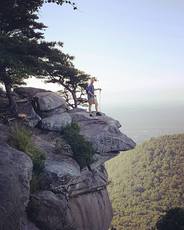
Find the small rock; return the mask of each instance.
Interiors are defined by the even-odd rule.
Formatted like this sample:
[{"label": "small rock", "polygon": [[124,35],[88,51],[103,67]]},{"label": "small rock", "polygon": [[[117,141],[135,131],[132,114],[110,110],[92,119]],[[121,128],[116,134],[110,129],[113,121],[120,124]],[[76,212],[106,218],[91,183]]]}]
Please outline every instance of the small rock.
[{"label": "small rock", "polygon": [[32,104],[30,104],[32,103],[28,101],[25,103],[18,103],[18,113],[21,114],[25,114],[26,116],[25,122],[29,125],[27,126],[29,126],[33,128],[34,127],[39,123],[41,119],[39,115],[37,114],[33,108]]},{"label": "small rock", "polygon": [[57,138],[56,140],[55,147],[55,153],[58,154],[67,156],[72,157],[73,157],[73,153],[70,145],[66,143],[66,142],[65,140],[61,138]]}]

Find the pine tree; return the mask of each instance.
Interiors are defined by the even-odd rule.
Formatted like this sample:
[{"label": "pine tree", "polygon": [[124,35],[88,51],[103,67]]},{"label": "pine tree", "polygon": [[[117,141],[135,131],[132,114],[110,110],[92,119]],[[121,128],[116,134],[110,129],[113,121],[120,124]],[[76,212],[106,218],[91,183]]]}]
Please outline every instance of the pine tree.
[{"label": "pine tree", "polygon": [[62,86],[63,90],[59,91],[65,99],[69,107],[73,108],[77,108],[79,106],[78,105],[82,104],[86,101],[85,100],[84,96],[86,95],[86,87],[90,78],[90,75],[86,74],[86,73],[75,68],[72,64],[68,66],[61,66],[63,65],[59,63],[57,64],[53,64],[54,68],[50,68],[49,72],[48,70],[48,75],[46,75],[46,82],[51,83],[55,83],[61,86]]},{"label": "pine tree", "polygon": [[[0,7],[0,80],[5,86],[10,107],[10,111],[17,114],[17,108],[15,100],[12,94],[12,87],[15,85],[21,85],[27,77],[37,75],[35,76],[46,74],[45,68],[52,64],[48,60],[60,61],[62,64],[62,61],[67,62],[65,61],[71,58],[67,55],[64,55],[63,53],[55,48],[56,44],[55,42],[45,42],[43,32],[46,27],[42,22],[38,22],[38,11],[42,5],[46,2],[56,3],[60,5],[64,3],[68,3],[73,5],[74,9],[76,9],[75,4],[69,1],[57,0],[50,0],[46,1],[40,0],[1,0]],[[59,51],[60,55],[56,55]]]}]

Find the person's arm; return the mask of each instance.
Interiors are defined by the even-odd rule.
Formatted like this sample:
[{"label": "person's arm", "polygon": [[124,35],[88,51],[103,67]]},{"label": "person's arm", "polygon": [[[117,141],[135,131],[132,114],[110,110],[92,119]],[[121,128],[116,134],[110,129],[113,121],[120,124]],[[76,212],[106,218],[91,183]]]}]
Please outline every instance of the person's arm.
[{"label": "person's arm", "polygon": [[88,93],[89,94],[93,96],[95,95],[89,90]]}]

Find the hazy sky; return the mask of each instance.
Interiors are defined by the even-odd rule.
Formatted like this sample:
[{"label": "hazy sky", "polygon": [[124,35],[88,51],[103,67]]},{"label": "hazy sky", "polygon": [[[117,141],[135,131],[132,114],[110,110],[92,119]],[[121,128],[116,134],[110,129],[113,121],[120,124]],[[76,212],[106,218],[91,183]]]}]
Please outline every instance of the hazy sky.
[{"label": "hazy sky", "polygon": [[102,96],[103,103],[124,104],[155,104],[159,103],[172,104],[184,104],[184,4],[184,0],[80,0],[76,1],[79,9],[74,12],[70,6],[61,7],[49,4],[44,6],[40,12],[40,19],[49,27],[46,31],[46,39],[60,41],[64,42],[64,50],[70,54],[76,57],[75,62],[78,68],[97,77],[100,85],[103,89]]}]

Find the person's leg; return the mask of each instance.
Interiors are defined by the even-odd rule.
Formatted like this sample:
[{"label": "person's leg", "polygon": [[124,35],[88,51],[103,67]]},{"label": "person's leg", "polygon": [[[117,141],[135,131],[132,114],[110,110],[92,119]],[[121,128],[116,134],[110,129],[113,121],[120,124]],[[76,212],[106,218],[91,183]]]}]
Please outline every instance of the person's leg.
[{"label": "person's leg", "polygon": [[91,112],[92,104],[92,99],[90,98],[88,99],[89,107],[89,112],[90,116],[92,116],[92,112],[91,114],[92,110]]},{"label": "person's leg", "polygon": [[96,112],[100,112],[98,110],[98,102],[96,98],[94,102],[95,102],[95,108]]},{"label": "person's leg", "polygon": [[91,113],[91,109],[92,105],[89,101],[89,113]]}]

